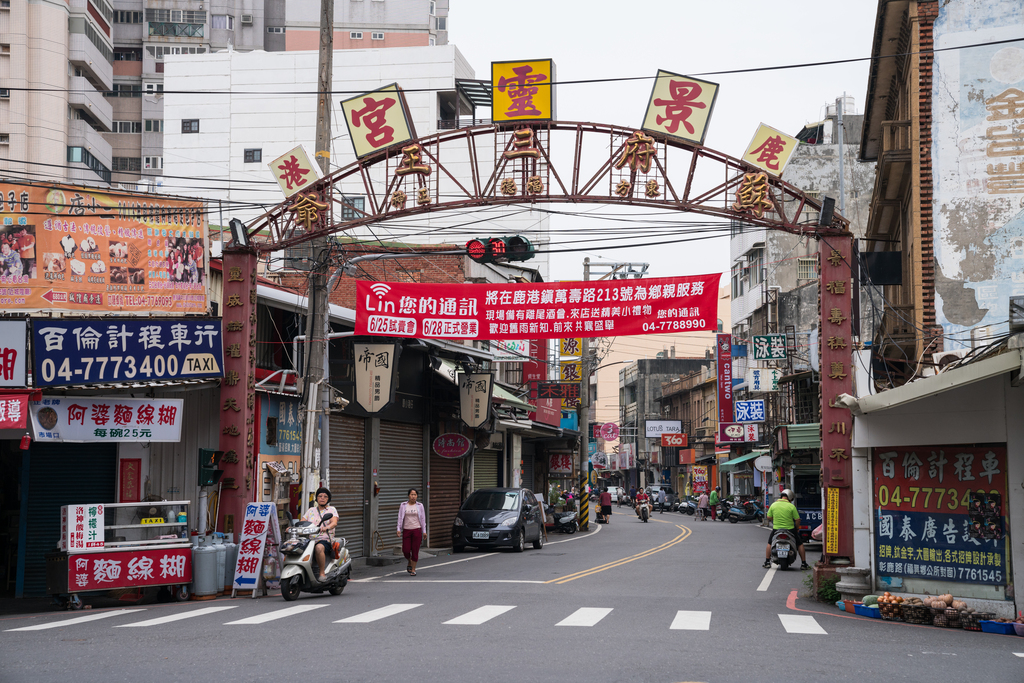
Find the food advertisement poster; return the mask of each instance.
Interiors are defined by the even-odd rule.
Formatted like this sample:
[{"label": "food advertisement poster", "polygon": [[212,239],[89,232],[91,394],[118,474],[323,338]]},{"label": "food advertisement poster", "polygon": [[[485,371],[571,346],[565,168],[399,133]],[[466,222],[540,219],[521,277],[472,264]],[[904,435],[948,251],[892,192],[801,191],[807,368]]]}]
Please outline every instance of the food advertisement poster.
[{"label": "food advertisement poster", "polygon": [[74,311],[180,315],[208,313],[208,263],[207,222],[204,203],[136,193],[96,191],[85,187],[0,183],[0,305],[6,311]]},{"label": "food advertisement poster", "polygon": [[1006,549],[1006,447],[1000,444],[989,446],[973,446],[875,448],[873,453],[876,562],[878,575],[998,585],[1005,585],[1008,580]]}]

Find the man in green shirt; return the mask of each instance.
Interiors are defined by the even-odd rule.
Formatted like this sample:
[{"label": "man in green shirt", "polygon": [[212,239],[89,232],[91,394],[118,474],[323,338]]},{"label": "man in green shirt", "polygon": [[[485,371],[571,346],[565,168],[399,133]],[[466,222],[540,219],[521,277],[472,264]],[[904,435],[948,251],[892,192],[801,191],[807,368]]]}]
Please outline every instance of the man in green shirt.
[{"label": "man in green shirt", "polygon": [[796,507],[791,501],[795,497],[791,489],[787,489],[782,492],[780,500],[773,503],[766,513],[768,519],[772,520],[773,526],[766,549],[766,557],[763,568],[771,568],[770,554],[772,542],[778,531],[785,530],[794,538],[802,562],[800,569],[804,570],[808,569],[805,552],[799,530],[799,513]]},{"label": "man in green shirt", "polygon": [[713,521],[717,519],[717,507],[720,503],[720,499],[719,495],[720,487],[716,487],[711,493],[709,499],[709,504],[711,515]]}]

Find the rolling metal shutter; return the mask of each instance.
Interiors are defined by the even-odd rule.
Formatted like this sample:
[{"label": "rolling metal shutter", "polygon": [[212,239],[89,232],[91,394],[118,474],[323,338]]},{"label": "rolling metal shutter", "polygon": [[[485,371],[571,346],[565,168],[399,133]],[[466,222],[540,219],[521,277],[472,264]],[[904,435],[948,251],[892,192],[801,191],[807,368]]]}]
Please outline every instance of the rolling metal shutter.
[{"label": "rolling metal shutter", "polygon": [[422,498],[424,494],[423,481],[423,471],[424,449],[423,425],[380,421],[380,449],[378,482],[381,488],[379,496],[379,530],[386,544],[396,539],[393,531],[397,526],[399,506],[408,499],[408,489],[415,487]]},{"label": "rolling metal shutter", "polygon": [[332,504],[339,512],[339,522],[335,534],[345,538],[350,553],[355,557],[364,556],[364,552],[365,470],[365,420],[346,416],[332,415],[330,419],[330,485]]},{"label": "rolling metal shutter", "polygon": [[444,458],[432,453],[430,457],[429,488],[429,539],[430,547],[450,547],[452,525],[461,503],[460,487],[461,479],[461,460]]},{"label": "rolling metal shutter", "polygon": [[27,533],[25,541],[24,597],[46,596],[46,570],[45,555],[56,550],[60,534],[60,509],[62,505],[116,502],[117,444],[89,443],[49,444],[33,442],[29,461],[29,490],[27,496]]},{"label": "rolling metal shutter", "polygon": [[493,487],[498,487],[498,465],[499,453],[492,451],[477,451],[474,456],[474,476],[473,481],[474,489]]},{"label": "rolling metal shutter", "polygon": [[524,455],[522,461],[522,469],[521,478],[523,487],[535,492],[534,471],[534,457],[533,453],[528,455]]}]

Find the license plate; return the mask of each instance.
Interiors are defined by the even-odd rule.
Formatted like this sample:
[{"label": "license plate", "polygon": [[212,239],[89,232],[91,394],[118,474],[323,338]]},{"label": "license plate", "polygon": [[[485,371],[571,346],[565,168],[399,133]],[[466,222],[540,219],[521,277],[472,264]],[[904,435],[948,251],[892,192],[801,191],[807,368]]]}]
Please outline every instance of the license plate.
[{"label": "license plate", "polygon": [[474,531],[472,535],[473,539],[477,539],[484,540],[489,539],[489,532],[485,531]]},{"label": "license plate", "polygon": [[783,558],[788,557],[789,549],[787,548],[781,548],[777,549],[777,555],[781,558]]}]

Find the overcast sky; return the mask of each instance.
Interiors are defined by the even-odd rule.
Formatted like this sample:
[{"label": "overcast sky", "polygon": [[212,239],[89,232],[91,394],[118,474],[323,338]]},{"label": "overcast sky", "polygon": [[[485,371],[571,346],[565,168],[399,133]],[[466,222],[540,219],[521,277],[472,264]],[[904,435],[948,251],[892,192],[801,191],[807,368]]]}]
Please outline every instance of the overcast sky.
[{"label": "overcast sky", "polygon": [[[690,0],[635,0],[631,2],[564,0],[521,0],[511,3],[482,0],[450,0],[449,38],[470,62],[480,79],[489,79],[491,61],[554,58],[559,81],[617,77],[653,76],[659,68],[721,84],[705,145],[739,158],[760,121],[792,135],[807,123],[822,119],[825,107],[844,93],[855,98],[856,113],[862,113],[868,74],[868,62],[740,74],[706,75],[711,72],[869,57],[877,0],[849,0],[843,3],[812,0],[697,2]],[[649,261],[653,277],[728,271],[728,239],[720,238],[686,246],[607,249],[553,256],[551,279],[581,279],[583,257],[607,261]],[[640,126],[652,84],[650,80],[557,86],[557,118],[561,120]],[[556,215],[555,227],[585,229],[594,222]],[[630,226],[623,226],[623,237],[628,243]]]}]

